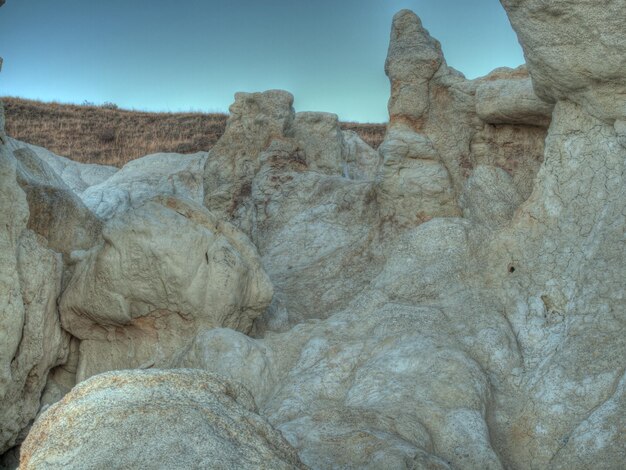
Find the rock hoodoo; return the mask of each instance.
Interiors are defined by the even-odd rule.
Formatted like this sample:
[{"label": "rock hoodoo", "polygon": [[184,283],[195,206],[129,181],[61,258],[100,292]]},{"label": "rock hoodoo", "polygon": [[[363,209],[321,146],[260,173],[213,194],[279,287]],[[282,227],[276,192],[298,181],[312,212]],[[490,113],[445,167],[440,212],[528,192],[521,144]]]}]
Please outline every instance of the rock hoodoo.
[{"label": "rock hoodoo", "polygon": [[[58,461],[110,466],[193,465],[256,468],[263,459],[273,468],[606,469],[621,469],[626,455],[626,291],[626,181],[626,43],[623,1],[569,1],[501,0],[525,50],[526,66],[499,69],[472,81],[446,64],[440,47],[413,12],[403,10],[394,17],[386,68],[391,84],[388,132],[378,152],[339,126],[335,114],[296,112],[289,92],[237,93],[224,136],[210,152],[192,155],[158,154],[136,160],[120,170],[81,165],[0,134],[0,309],[0,453],[25,441],[21,455],[22,468],[52,468]],[[125,432],[136,436],[136,444],[118,440]]]}]

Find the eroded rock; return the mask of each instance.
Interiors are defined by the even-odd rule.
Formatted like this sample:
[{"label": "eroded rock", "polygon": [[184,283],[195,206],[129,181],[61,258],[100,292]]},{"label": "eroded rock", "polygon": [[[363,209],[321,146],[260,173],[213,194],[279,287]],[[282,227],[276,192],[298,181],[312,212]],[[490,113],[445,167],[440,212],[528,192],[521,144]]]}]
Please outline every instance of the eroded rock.
[{"label": "eroded rock", "polygon": [[101,183],[106,180],[118,171],[118,168],[106,165],[90,164],[81,163],[55,154],[47,149],[7,137],[7,147],[14,152],[21,149],[27,149],[33,152],[41,160],[50,167],[69,189],[79,196],[88,188]]},{"label": "eroded rock", "polygon": [[587,112],[608,123],[626,116],[626,37],[623,33],[624,25],[624,2],[619,0],[582,1],[558,0],[547,2],[540,0],[501,0],[522,46],[528,67],[533,79],[534,88],[540,98],[553,102],[564,99],[571,100],[583,106]]},{"label": "eroded rock", "polygon": [[305,468],[294,451],[279,433],[257,414],[254,400],[244,387],[214,375],[196,370],[155,371],[128,371],[102,374],[80,384],[60,402],[52,406],[38,419],[21,450],[20,469],[48,469],[73,467],[88,468],[120,467],[153,469],[170,468],[281,469]]},{"label": "eroded rock", "polygon": [[185,347],[185,338],[190,337],[199,325],[215,327],[224,326],[246,332],[252,327],[252,321],[264,312],[272,297],[272,287],[260,264],[256,249],[243,234],[226,222],[220,221],[199,205],[164,196],[161,200],[150,201],[109,220],[103,230],[103,243],[80,255],[73,276],[61,299],[60,308],[64,328],[81,340],[78,380],[102,371],[143,366],[148,367],[161,364],[177,349]]},{"label": "eroded rock", "polygon": [[17,182],[16,161],[4,145],[0,145],[0,218],[2,222],[0,230],[0,452],[4,452],[20,441],[39,409],[41,395],[50,369],[64,362],[67,352],[69,341],[68,335],[61,329],[56,304],[56,300],[60,292],[63,263],[59,254],[47,248],[47,241],[27,228],[29,210],[26,195]]},{"label": "eroded rock", "polygon": [[186,155],[167,153],[154,154],[130,161],[119,171],[101,183],[91,186],[80,195],[82,199],[89,209],[102,219],[106,220],[131,208],[140,206],[146,201],[158,196],[174,196],[178,198],[184,198],[202,204],[204,196],[202,181],[203,171],[207,156],[206,152],[199,152],[195,154]]},{"label": "eroded rock", "polygon": [[541,100],[535,95],[531,78],[515,80],[498,80],[488,81],[479,85],[476,91],[477,113],[482,120],[490,124],[523,124],[534,126],[547,127],[550,122],[554,105]]}]

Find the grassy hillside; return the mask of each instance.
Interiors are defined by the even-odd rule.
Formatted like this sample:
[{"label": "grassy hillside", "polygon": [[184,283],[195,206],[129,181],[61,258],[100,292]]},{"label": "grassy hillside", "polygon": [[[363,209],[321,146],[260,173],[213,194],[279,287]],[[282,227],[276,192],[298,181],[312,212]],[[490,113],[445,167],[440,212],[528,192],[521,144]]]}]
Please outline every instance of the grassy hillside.
[{"label": "grassy hillside", "polygon": [[[83,162],[121,166],[130,160],[155,152],[168,152],[189,153],[209,150],[224,132],[227,114],[187,113],[156,113],[115,109],[114,105],[104,106],[60,104],[5,97],[4,102],[7,134],[17,139],[44,147],[58,154]],[[356,131],[367,142],[377,149],[385,134],[385,124],[342,123],[342,128]]]}]

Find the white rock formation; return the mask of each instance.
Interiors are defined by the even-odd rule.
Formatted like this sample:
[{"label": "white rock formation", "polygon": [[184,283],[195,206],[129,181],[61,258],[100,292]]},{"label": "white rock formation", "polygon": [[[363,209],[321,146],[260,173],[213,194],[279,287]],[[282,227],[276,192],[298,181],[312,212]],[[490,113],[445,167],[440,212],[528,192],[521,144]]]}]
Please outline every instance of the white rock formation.
[{"label": "white rock formation", "polygon": [[199,326],[228,327],[247,333],[251,328],[253,320],[264,312],[272,299],[272,287],[261,266],[256,249],[245,236],[228,223],[217,219],[203,207],[190,202],[163,196],[108,220],[102,232],[103,242],[88,251],[76,254],[77,262],[74,274],[60,301],[61,320],[65,329],[81,340],[77,377],[79,381],[96,373],[116,369],[162,366],[172,352],[185,347],[186,338],[191,339]]},{"label": "white rock formation", "polygon": [[[539,97],[550,102],[561,100],[575,101],[583,106],[587,112],[607,123],[623,118],[626,113],[626,58],[623,53],[626,48],[626,37],[623,33],[624,27],[624,0],[575,1],[557,0],[546,2],[539,0],[501,0],[523,48],[526,60],[533,79],[533,85]],[[572,34],[572,27],[576,28],[576,34]]]},{"label": "white rock formation", "polygon": [[128,371],[104,374],[84,382],[78,386],[60,402],[48,409],[37,422],[22,448],[20,469],[105,468],[132,468],[153,469],[176,468],[265,469],[304,469],[296,453],[278,432],[256,413],[254,401],[245,388],[205,372],[194,370],[172,371]]},{"label": "white rock formation", "polygon": [[539,99],[534,92],[531,78],[522,78],[520,79],[497,79],[480,84],[476,90],[476,110],[479,117],[488,124],[517,124],[547,127],[550,122],[554,106]]},{"label": "white rock formation", "polygon": [[82,250],[89,249],[99,241],[103,223],[84,205],[79,196],[74,193],[48,164],[33,151],[29,148],[20,148],[12,152],[17,164],[17,181],[26,194],[29,210],[28,228],[45,238],[49,247],[64,255],[66,263],[73,250]]},{"label": "white rock formation", "polygon": [[207,156],[206,152],[199,152],[195,154],[186,155],[171,153],[162,153],[150,155],[131,161],[113,175],[98,184],[92,185],[81,194],[82,199],[87,207],[102,219],[107,220],[118,214],[122,214],[130,208],[141,206],[144,202],[157,196],[170,195],[179,198],[191,200],[201,204],[204,197],[202,181],[203,171]]},{"label": "white rock formation", "polygon": [[[1,198],[4,224],[0,233],[2,330],[8,332],[0,347],[1,383],[10,404],[0,406],[5,451],[35,415],[49,367],[66,362],[51,374],[43,402],[53,401],[77,379],[115,368],[199,368],[225,376],[249,389],[260,413],[294,447],[303,463],[313,468],[622,469],[626,452],[626,371],[626,291],[626,145],[624,0],[576,1],[502,0],[526,52],[529,67],[496,70],[485,77],[470,81],[446,65],[440,47],[412,12],[402,11],[394,19],[386,67],[391,83],[389,131],[378,152],[339,128],[334,114],[294,113],[292,95],[279,91],[237,95],[225,135],[206,157],[149,157],[81,194],[106,222],[94,245],[76,253],[74,240],[64,248],[28,230],[28,204],[18,184],[60,187],[64,182],[30,153],[19,151],[16,158],[3,146]],[[33,307],[33,318],[49,317],[53,340],[28,362],[38,373],[32,395],[13,374],[24,319]],[[36,434],[60,427],[83,398],[79,388],[36,425]],[[106,409],[88,397],[115,395],[116,391],[99,385],[84,398],[97,412],[93,423],[103,423],[102,413],[126,415],[132,394],[120,391],[118,405]],[[46,457],[59,448],[33,434],[22,453],[23,466]],[[155,389],[152,379],[169,373],[121,375],[141,400]],[[105,433],[99,440],[77,431],[74,448],[97,455],[103,442],[115,449],[119,442]],[[76,263],[66,269],[67,286],[52,274],[58,249]],[[70,344],[60,329],[54,301],[61,290],[62,325],[75,337]],[[175,403],[162,409],[204,427]],[[35,270],[23,257],[34,254],[51,262]],[[200,442],[186,455],[165,458],[194,459],[208,448]],[[22,303],[40,280],[41,302]],[[29,411],[18,416],[5,411],[30,399]],[[176,439],[168,428],[147,446]],[[144,447],[130,445],[127,456],[132,461]],[[107,375],[86,384],[105,384],[117,376]],[[234,419],[231,432],[237,435],[241,421]],[[198,373],[183,372],[189,385]],[[124,426],[112,418],[110,430]],[[172,388],[163,382],[155,394]]]},{"label": "white rock formation", "polygon": [[29,149],[55,172],[62,181],[74,192],[80,196],[88,187],[99,184],[107,179],[117,172],[118,168],[106,165],[88,164],[80,163],[58,155],[44,148],[23,142],[7,137],[7,147],[12,151],[24,148]]},{"label": "white rock formation", "polygon": [[[179,363],[215,371],[245,384],[254,394],[260,409],[298,451],[304,463],[316,468],[427,468],[622,468],[626,452],[624,387],[626,246],[624,236],[626,221],[624,119],[612,120],[619,98],[603,107],[601,98],[615,92],[616,82],[599,73],[585,81],[587,89],[569,92],[571,72],[542,81],[542,68],[550,66],[538,46],[528,70],[543,99],[557,103],[554,108],[531,94],[525,69],[498,71],[470,83],[444,65],[434,72],[438,48],[409,11],[396,16],[387,66],[392,81],[391,126],[381,152],[386,161],[424,155],[447,170],[462,219],[433,210],[433,221],[416,220],[404,230],[384,228],[373,237],[382,256],[362,263],[370,285],[349,297],[353,300],[325,320],[298,325],[281,334],[268,333],[256,342],[236,333],[217,330],[202,332]],[[566,3],[509,2],[523,42],[535,23],[550,24],[549,14],[567,18]],[[307,244],[268,232],[264,235],[283,244],[281,264],[300,261],[316,251],[299,251],[330,231],[326,228]],[[621,45],[613,20],[604,26],[592,19],[597,42]],[[312,285],[322,276],[317,272],[293,271],[289,284]],[[548,46],[560,43],[560,29],[543,28],[540,35]],[[296,169],[298,159],[283,148],[266,161],[289,162]],[[268,203],[261,219],[265,225],[282,212]],[[573,47],[563,54],[558,67],[580,60]],[[569,18],[582,18],[584,9],[604,8],[579,2]],[[274,181],[282,193],[292,182],[274,173]],[[300,221],[298,232],[307,234],[317,219]],[[375,192],[383,191],[387,183],[384,171]],[[419,48],[430,48],[430,52],[407,46],[407,34]],[[351,226],[363,219],[348,210]],[[288,281],[275,277],[277,293]],[[424,194],[414,194],[415,205],[425,202]],[[313,312],[324,299],[307,304]],[[412,75],[402,68],[425,68]],[[381,217],[384,200],[374,204]],[[302,303],[300,317],[306,318],[306,305]]]},{"label": "white rock formation", "polygon": [[[0,247],[0,453],[4,453],[19,441],[36,415],[49,370],[66,360],[69,337],[61,328],[56,305],[56,299],[60,292],[63,263],[59,254],[47,248],[47,240],[27,228],[29,217],[29,208],[26,195],[17,182],[17,162],[7,147],[0,141]],[[4,139],[4,129],[0,129],[0,138]]]}]

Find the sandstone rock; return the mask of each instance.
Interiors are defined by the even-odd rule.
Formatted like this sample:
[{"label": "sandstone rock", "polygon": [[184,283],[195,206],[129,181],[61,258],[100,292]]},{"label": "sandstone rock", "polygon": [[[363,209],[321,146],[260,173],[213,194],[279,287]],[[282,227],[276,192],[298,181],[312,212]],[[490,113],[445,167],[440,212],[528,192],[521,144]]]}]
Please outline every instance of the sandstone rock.
[{"label": "sandstone rock", "polygon": [[467,181],[461,199],[464,217],[484,227],[495,229],[503,226],[512,219],[514,212],[523,201],[516,189],[510,175],[500,168],[482,165],[475,168]]},{"label": "sandstone rock", "polygon": [[554,106],[541,100],[535,95],[531,80],[528,78],[515,80],[499,80],[489,81],[479,85],[476,91],[477,113],[480,118],[490,124],[524,124],[535,126],[547,127],[551,121],[551,117]]},{"label": "sandstone rock", "polygon": [[276,383],[272,352],[261,343],[243,334],[227,328],[214,328],[200,331],[194,338],[189,347],[181,353],[174,363],[176,367],[188,368],[209,369],[223,377],[234,379],[245,386],[259,402],[264,403],[272,391]]},{"label": "sandstone rock", "polygon": [[441,162],[432,142],[425,136],[403,127],[395,126],[388,133],[379,150],[383,159],[379,187],[382,216],[391,218],[401,225],[417,224],[438,216],[453,216],[459,213],[449,175],[445,167]]},{"label": "sandstone rock", "polygon": [[26,196],[16,182],[16,162],[5,146],[0,144],[0,218],[2,222],[0,232],[0,453],[3,453],[18,442],[38,411],[42,392],[50,369],[64,361],[67,351],[68,337],[61,329],[56,306],[56,299],[60,292],[62,263],[59,255],[46,247],[46,240],[27,229],[29,213]]},{"label": "sandstone rock", "polygon": [[[511,106],[518,124],[485,124],[477,113],[479,89],[505,93],[527,78],[525,70],[500,70],[483,79],[468,81],[442,63],[424,88],[411,90],[414,103],[428,102],[427,112],[393,116],[388,135],[380,150],[386,162],[400,168],[413,160],[435,163],[448,171],[453,203],[460,201],[465,217],[436,217],[415,226],[379,228],[367,244],[378,243],[378,254],[363,262],[364,277],[348,303],[324,304],[336,312],[321,321],[302,323],[281,334],[267,332],[263,340],[251,340],[233,332],[199,335],[184,364],[227,372],[232,379],[244,381],[256,396],[261,411],[297,449],[302,460],[313,467],[380,467],[409,468],[417,462],[445,468],[620,468],[624,451],[622,402],[624,375],[619,358],[625,350],[623,317],[624,293],[620,281],[626,277],[624,245],[624,149],[620,143],[621,122],[608,124],[590,116],[586,108],[564,100],[556,104],[544,151],[545,126],[527,125],[539,102],[529,107],[515,99],[492,108]],[[314,225],[309,220],[283,234],[281,216],[296,213],[303,203],[293,196],[311,177],[294,150],[278,146],[267,152],[253,188],[253,198],[265,204],[258,207],[254,236],[270,272],[293,261],[310,264],[312,255],[295,247],[314,246],[311,241],[295,242]],[[288,293],[290,299],[324,281],[318,271],[294,271],[299,287]],[[299,318],[307,318],[318,306],[313,299],[299,306]],[[395,21],[393,38],[403,37],[396,29],[414,30],[415,21]],[[380,224],[384,199],[372,205],[374,223]],[[329,200],[315,197],[309,203],[312,213]],[[259,364],[260,374],[244,366],[247,362]],[[353,211],[346,220],[364,220]],[[403,52],[394,45],[394,60]],[[285,281],[275,278],[278,292]],[[527,80],[521,90],[530,94]],[[408,64],[413,51],[406,47]]]},{"label": "sandstone rock", "polygon": [[343,131],[345,161],[345,165],[343,171],[343,176],[356,180],[374,180],[377,176],[381,162],[379,153],[362,140],[356,132],[352,131]]},{"label": "sandstone rock", "polygon": [[37,157],[50,167],[63,182],[75,193],[80,196],[88,187],[101,183],[117,172],[118,168],[106,165],[88,164],[77,162],[55,154],[44,148],[16,140],[9,137],[7,140],[7,145],[10,150],[14,151],[25,148],[30,150],[35,153]]},{"label": "sandstone rock", "polygon": [[430,36],[428,32],[423,28],[420,19],[412,12],[408,10],[402,10],[394,16],[391,34],[391,39],[387,59],[385,66],[385,71],[391,82],[391,97],[388,104],[390,121],[405,120],[418,125],[428,108],[428,96],[429,82],[443,63],[443,57],[440,44]]},{"label": "sandstone rock", "polygon": [[[279,91],[237,95],[226,134],[206,160],[202,189],[186,199],[203,200],[217,215],[173,197],[127,204],[106,223],[104,244],[77,255],[76,272],[61,301],[64,325],[82,340],[50,375],[43,402],[54,401],[75,380],[112,368],[193,367],[225,375],[249,389],[262,415],[285,436],[304,462],[314,468],[608,468],[621,468],[625,458],[625,355],[626,203],[623,91],[623,28],[618,28],[619,2],[503,0],[528,56],[535,97],[525,68],[499,69],[480,79],[468,80],[446,65],[439,47],[412,13],[404,11],[395,17],[386,67],[392,84],[389,129],[378,156],[337,127],[335,116],[317,113],[294,114],[291,95]],[[25,226],[28,215],[9,163],[3,198],[15,206],[0,244],[3,282],[12,300],[4,302],[11,317],[1,325],[13,333],[0,351],[1,365],[11,361],[22,319],[20,290],[28,282],[19,278],[15,251],[40,253]],[[163,410],[203,430],[192,414],[167,405]],[[149,197],[177,187],[157,181]],[[229,219],[250,236],[259,253],[240,232],[218,218]],[[47,175],[46,167],[30,165],[28,174]],[[271,291],[261,263],[277,292],[266,312]],[[581,45],[570,31],[579,31],[592,45]],[[599,53],[612,46],[603,69]],[[159,442],[176,439],[168,428]],[[35,449],[39,434],[34,434],[26,449]],[[77,433],[80,443],[90,432]]]},{"label": "sandstone rock", "polygon": [[170,195],[179,198],[185,198],[201,204],[204,196],[202,181],[202,175],[207,156],[204,152],[188,155],[165,153],[154,154],[130,161],[119,171],[101,183],[90,187],[82,193],[81,197],[86,205],[99,217],[106,220],[131,208],[141,206],[144,202],[157,196],[165,196]]},{"label": "sandstone rock", "polygon": [[30,148],[21,148],[13,152],[17,162],[17,180],[21,187],[25,191],[29,207],[28,228],[45,238],[49,247],[64,255],[68,262],[71,251],[78,250],[86,250],[98,243],[103,224],[97,217],[88,210],[78,196],[71,191],[60,177],[41,159]]},{"label": "sandstone rock", "polygon": [[623,147],[626,147],[626,120],[617,120],[615,123],[614,127],[616,132],[618,136],[618,140]]},{"label": "sandstone rock", "polygon": [[259,249],[264,266],[275,288],[275,295],[269,313],[263,317],[258,334],[266,328],[282,331],[307,319],[325,318],[342,309],[358,293],[365,288],[377,267],[378,209],[374,182],[352,180],[339,175],[332,176],[309,170],[295,143],[276,141],[260,156],[261,166],[252,186],[253,214],[251,237]]},{"label": "sandstone rock", "polygon": [[253,320],[264,312],[272,297],[272,287],[260,264],[256,249],[243,234],[226,222],[220,221],[198,204],[165,197],[144,204],[109,220],[103,230],[104,242],[90,250],[76,255],[79,259],[73,276],[60,301],[61,316],[64,328],[81,340],[78,380],[106,370],[163,364],[171,354],[184,347],[199,325],[215,327],[226,326],[245,332],[250,330]]},{"label": "sandstone rock", "polygon": [[342,174],[345,164],[343,134],[340,128],[337,115],[328,113],[304,112],[295,113],[295,119],[289,130],[287,135],[294,138],[299,147],[306,157],[308,168],[335,175]]},{"label": "sandstone rock", "polygon": [[[299,325],[287,333],[269,335],[256,346],[238,347],[248,339],[230,340],[234,348],[229,351],[225,346],[212,350],[211,359],[197,364],[211,371],[229,363],[229,375],[235,380],[248,380],[253,390],[262,392],[256,397],[260,410],[297,450],[304,463],[315,468],[378,468],[389,465],[395,468],[412,468],[413,460],[438,462],[444,468],[502,468],[489,440],[485,414],[490,402],[488,381],[474,357],[489,371],[497,361],[506,368],[517,364],[516,356],[507,349],[515,341],[503,317],[493,314],[489,303],[479,299],[463,298],[466,309],[453,305],[461,300],[457,297],[444,309],[391,302],[379,291],[373,290],[361,295],[347,310],[321,322]],[[274,372],[272,377],[250,374],[246,368],[227,361],[238,355],[243,364],[257,355],[257,351],[264,351],[264,364]],[[263,392],[269,383],[273,385],[272,393]],[[489,359],[494,354],[500,358],[496,361]]]},{"label": "sandstone rock", "polygon": [[[528,197],[538,168],[537,157],[542,155],[546,130],[538,127],[548,125],[551,106],[540,101],[529,87],[528,74],[524,66],[517,69],[499,68],[481,79],[469,80],[446,64],[440,49],[412,12],[402,11],[394,19],[387,64],[397,64],[411,80],[420,77],[417,81],[423,85],[399,87],[401,99],[420,111],[411,116],[391,114],[387,140],[396,140],[393,129],[410,130],[429,139],[437,153],[437,158],[449,173],[454,203],[458,202],[467,178],[475,166],[482,164],[500,166],[512,175],[520,194]],[[438,58],[433,62],[414,60],[421,55]],[[504,125],[486,124],[479,116],[481,112],[488,122],[508,123]],[[389,75],[392,86],[392,102],[394,99],[395,76]],[[380,148],[384,150],[388,147],[384,142]],[[449,215],[444,211],[437,215]]]},{"label": "sandstone rock", "polygon": [[466,177],[470,177],[473,169],[482,166],[493,166],[503,170],[512,177],[512,181],[522,200],[526,200],[531,194],[536,176],[543,161],[544,155],[544,144],[547,134],[547,129],[535,126],[509,125],[486,125],[474,134],[470,142],[470,149],[471,161],[465,170]]},{"label": "sandstone rock", "polygon": [[259,167],[258,156],[276,138],[283,137],[294,119],[293,97],[290,93],[279,90],[271,90],[263,93],[236,93],[234,103],[230,108],[230,115],[225,132],[210,152],[204,169],[204,203],[207,208],[217,214],[223,214],[231,218],[236,214],[242,203],[250,196],[251,182]]},{"label": "sandstone rock", "polygon": [[61,401],[50,408],[38,419],[22,448],[20,465],[22,469],[47,469],[72,467],[89,468],[142,468],[149,469],[172,468],[281,469],[305,468],[282,436],[257,414],[254,400],[241,385],[231,383],[217,376],[195,370],[156,371],[129,371],[103,374],[82,383]]},{"label": "sandstone rock", "polygon": [[539,0],[500,0],[522,45],[535,90],[540,98],[551,101],[570,99],[585,107],[586,111],[602,120],[611,121],[626,116],[626,37],[623,33],[624,25],[624,5],[622,1],[602,0],[597,2],[561,0],[546,2]]},{"label": "sandstone rock", "polygon": [[[484,274],[491,276],[495,290],[507,306],[506,314],[515,332],[524,360],[524,374],[517,380],[511,380],[513,391],[498,393],[494,417],[495,443],[509,464],[521,467],[544,467],[555,462],[579,462],[572,468],[585,468],[584,462],[599,461],[606,468],[619,468],[622,459],[615,461],[613,455],[626,452],[624,437],[604,427],[606,422],[594,411],[613,407],[612,400],[619,400],[618,386],[624,371],[618,358],[626,349],[623,318],[624,306],[623,280],[626,275],[626,250],[623,240],[624,235],[626,198],[624,179],[625,149],[619,145],[613,128],[588,114],[581,106],[565,101],[558,103],[546,145],[545,161],[538,175],[532,196],[517,212],[510,225],[486,248],[490,255]],[[598,438],[597,445],[567,446],[570,439],[586,428]],[[617,424],[624,417],[621,409],[608,421]],[[565,457],[564,448],[573,453]]]}]

